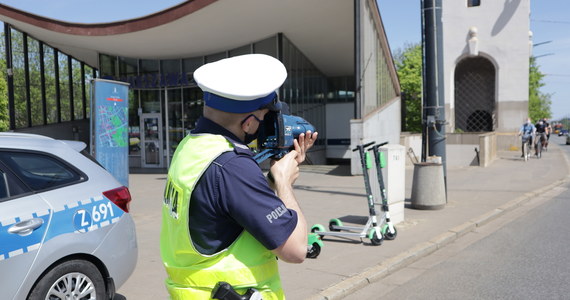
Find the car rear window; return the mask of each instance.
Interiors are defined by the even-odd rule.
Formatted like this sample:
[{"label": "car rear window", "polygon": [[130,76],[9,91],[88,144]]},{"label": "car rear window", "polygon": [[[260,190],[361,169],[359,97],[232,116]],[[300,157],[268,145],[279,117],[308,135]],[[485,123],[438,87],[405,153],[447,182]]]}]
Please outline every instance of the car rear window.
[{"label": "car rear window", "polygon": [[38,153],[28,152],[20,152],[0,151],[0,160],[5,164],[27,185],[33,190],[38,191],[48,189],[81,181],[82,177],[80,173],[68,164],[54,157]]},{"label": "car rear window", "polygon": [[4,199],[9,197],[9,190],[6,175],[3,171],[0,170],[0,202],[3,198]]}]

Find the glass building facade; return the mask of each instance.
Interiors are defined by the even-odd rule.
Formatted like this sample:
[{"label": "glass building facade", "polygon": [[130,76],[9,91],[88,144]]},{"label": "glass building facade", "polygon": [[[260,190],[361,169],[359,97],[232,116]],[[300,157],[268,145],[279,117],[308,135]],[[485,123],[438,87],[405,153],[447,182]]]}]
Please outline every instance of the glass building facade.
[{"label": "glass building facade", "polygon": [[329,101],[354,101],[353,77],[326,78],[288,38],[282,34],[276,34],[260,41],[206,56],[166,60],[154,60],[127,58],[100,54],[100,72],[102,78],[122,81],[130,83],[129,133],[130,139],[130,166],[151,167],[167,167],[170,160],[178,144],[194,127],[197,120],[201,115],[203,106],[202,92],[193,79],[193,72],[203,64],[234,56],[252,53],[262,53],[278,58],[284,63],[288,73],[287,79],[279,91],[280,99],[288,104],[291,114],[301,116],[315,126],[320,134],[316,147],[324,147],[325,131],[325,104]]},{"label": "glass building facade", "polygon": [[3,96],[7,101],[7,110],[0,117],[0,123],[8,124],[2,129],[43,134],[58,138],[57,130],[73,131],[74,138],[88,142],[92,79],[99,78],[129,82],[129,163],[131,167],[154,168],[167,168],[178,143],[194,128],[196,120],[202,115],[203,104],[202,92],[193,79],[193,72],[203,64],[234,56],[252,53],[266,54],[280,59],[287,69],[288,77],[279,90],[280,99],[289,105],[290,114],[300,116],[313,124],[319,132],[319,138],[314,149],[326,149],[326,103],[339,102],[355,103],[355,87],[354,76],[327,77],[284,35],[279,33],[259,41],[205,56],[163,60],[113,56],[99,53],[99,66],[91,66],[68,55],[5,24],[0,46],[4,57],[0,59],[0,71],[7,80],[7,92]]},{"label": "glass building facade", "polygon": [[6,79],[7,93],[0,98],[7,100],[7,112],[1,111],[0,123],[4,124],[2,130],[20,130],[37,126],[46,126],[85,121],[89,118],[90,88],[90,80],[98,76],[96,68],[88,65],[20,31],[14,29],[5,23],[0,42],[0,51],[5,54],[0,60],[0,71],[2,79]]}]

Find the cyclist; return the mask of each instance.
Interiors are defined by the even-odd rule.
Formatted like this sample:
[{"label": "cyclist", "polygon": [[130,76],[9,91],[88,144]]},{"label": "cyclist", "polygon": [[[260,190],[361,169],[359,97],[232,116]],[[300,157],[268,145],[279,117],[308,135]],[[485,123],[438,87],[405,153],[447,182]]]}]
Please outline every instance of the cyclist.
[{"label": "cyclist", "polygon": [[536,130],[535,126],[532,123],[530,118],[527,118],[527,120],[521,127],[518,134],[520,137],[522,134],[522,148],[521,146],[522,153],[521,157],[524,157],[525,153],[524,149],[525,145],[528,142],[531,146],[533,143],[533,136]]},{"label": "cyclist", "polygon": [[545,125],[546,129],[546,138],[545,149],[546,151],[549,143],[549,139],[552,131],[552,128],[547,118],[543,118],[543,121]]},{"label": "cyclist", "polygon": [[536,132],[535,152],[535,156],[539,156],[538,149],[538,143],[542,143],[543,140],[546,144],[547,136],[547,132],[548,130],[544,121],[541,119],[535,124]]}]

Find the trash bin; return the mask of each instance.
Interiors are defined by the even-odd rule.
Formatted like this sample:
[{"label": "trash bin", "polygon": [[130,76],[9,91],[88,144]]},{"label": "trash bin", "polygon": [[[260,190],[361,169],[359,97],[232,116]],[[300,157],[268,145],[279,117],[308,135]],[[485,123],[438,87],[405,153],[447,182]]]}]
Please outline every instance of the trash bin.
[{"label": "trash bin", "polygon": [[153,142],[149,142],[146,146],[145,157],[145,163],[148,164],[158,164],[159,160],[159,154],[157,145]]},{"label": "trash bin", "polygon": [[443,171],[443,165],[439,163],[422,162],[414,164],[413,184],[412,185],[411,202],[412,208],[426,210],[433,210],[444,209],[446,202],[446,195]]}]

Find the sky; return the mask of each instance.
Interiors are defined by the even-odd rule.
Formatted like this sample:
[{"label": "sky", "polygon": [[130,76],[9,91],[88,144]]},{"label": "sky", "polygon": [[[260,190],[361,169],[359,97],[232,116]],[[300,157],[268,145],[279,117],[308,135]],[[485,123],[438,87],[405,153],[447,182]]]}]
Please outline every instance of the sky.
[{"label": "sky", "polygon": [[[537,61],[541,72],[546,75],[543,79],[544,86],[540,89],[542,93],[551,94],[551,103],[552,119],[556,120],[565,117],[570,117],[570,50],[570,0],[531,0],[531,19],[530,23],[534,44],[545,43],[534,47],[533,54],[538,57]],[[0,3],[36,14],[65,21],[84,23],[110,22],[143,16],[172,6],[184,1],[177,0],[48,0],[0,0]],[[391,50],[395,52],[409,44],[419,43],[421,39],[421,16],[420,12],[421,0],[377,0]]]}]

